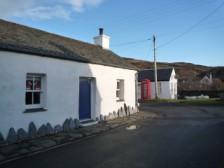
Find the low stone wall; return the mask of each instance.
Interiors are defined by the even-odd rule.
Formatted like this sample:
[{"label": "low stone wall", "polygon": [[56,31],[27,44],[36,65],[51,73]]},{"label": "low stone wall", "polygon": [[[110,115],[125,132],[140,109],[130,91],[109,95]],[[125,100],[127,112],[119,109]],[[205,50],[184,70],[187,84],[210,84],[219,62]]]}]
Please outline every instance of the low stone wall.
[{"label": "low stone wall", "polygon": [[[50,123],[43,124],[41,127],[37,128],[34,122],[30,122],[28,128],[28,132],[27,132],[22,128],[18,129],[17,132],[14,128],[10,128],[6,139],[5,140],[3,136],[0,131],[0,146],[16,143],[16,142],[21,141],[27,140],[47,135],[63,132],[70,131],[68,130],[79,128],[81,125],[79,120],[75,119],[70,118],[65,120],[62,125],[58,124],[53,127]],[[128,116],[137,112],[138,112],[138,108],[135,108],[128,106],[127,107],[125,103],[123,108],[122,106],[117,112],[110,112],[109,115],[104,116],[100,114],[100,118],[96,118],[97,121],[102,122],[122,117]]]},{"label": "low stone wall", "polygon": [[139,112],[138,108],[137,107],[135,108],[132,107],[132,109],[130,106],[126,106],[126,105],[125,103],[123,108],[122,106],[120,109],[119,108],[117,112],[114,111],[109,113],[110,114],[106,116],[102,116],[101,114],[100,119],[100,121],[106,121],[114,119],[121,117],[129,116],[129,115]]},{"label": "low stone wall", "polygon": [[23,128],[19,128],[16,132],[14,128],[10,128],[6,140],[5,140],[0,131],[0,145],[5,145],[14,143],[18,141],[27,140],[34,138],[57,133],[70,130],[70,129],[74,129],[80,127],[80,123],[78,119],[74,119],[70,118],[65,120],[62,126],[58,124],[53,127],[52,126],[50,123],[44,124],[41,127],[37,128],[34,122],[30,122],[28,128],[28,132],[26,132]]}]

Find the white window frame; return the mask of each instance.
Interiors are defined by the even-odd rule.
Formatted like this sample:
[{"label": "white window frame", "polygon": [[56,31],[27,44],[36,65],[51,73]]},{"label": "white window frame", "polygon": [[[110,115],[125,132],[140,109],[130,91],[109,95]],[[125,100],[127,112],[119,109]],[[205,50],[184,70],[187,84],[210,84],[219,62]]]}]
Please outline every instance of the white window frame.
[{"label": "white window frame", "polygon": [[117,79],[116,84],[116,101],[124,101],[124,80],[122,79]]},{"label": "white window frame", "polygon": [[[28,73],[26,76],[26,84],[25,99],[25,103],[26,109],[37,109],[44,108],[44,102],[45,86],[44,79],[45,75],[41,74],[34,74]],[[27,92],[31,92],[32,94],[32,103],[30,104],[26,104],[26,94]],[[40,78],[40,89],[35,90],[34,87],[34,82],[36,78]],[[36,104],[34,104],[34,93],[40,93],[40,103]],[[33,84],[32,86],[32,89],[29,90],[27,86],[27,81],[30,77],[30,81],[31,79]]]}]

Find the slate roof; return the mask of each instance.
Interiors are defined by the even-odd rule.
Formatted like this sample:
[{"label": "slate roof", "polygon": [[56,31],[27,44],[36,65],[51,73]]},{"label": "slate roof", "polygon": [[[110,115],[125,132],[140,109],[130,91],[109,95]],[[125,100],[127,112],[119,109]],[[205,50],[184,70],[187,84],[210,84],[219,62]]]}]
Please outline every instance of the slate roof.
[{"label": "slate roof", "polygon": [[99,46],[84,42],[69,38],[54,34],[43,31],[25,26],[10,22],[0,19],[0,50],[6,51],[10,51],[35,55],[60,59],[63,59],[80,62],[97,64],[121,68],[128,69],[136,70],[137,68],[116,54],[109,50],[106,50]]},{"label": "slate roof", "polygon": [[[157,69],[157,81],[169,81],[170,79],[173,68],[164,68],[160,69]],[[148,69],[140,71],[139,70],[138,79],[139,82],[145,79],[149,79],[151,81],[155,81],[154,69]]]}]

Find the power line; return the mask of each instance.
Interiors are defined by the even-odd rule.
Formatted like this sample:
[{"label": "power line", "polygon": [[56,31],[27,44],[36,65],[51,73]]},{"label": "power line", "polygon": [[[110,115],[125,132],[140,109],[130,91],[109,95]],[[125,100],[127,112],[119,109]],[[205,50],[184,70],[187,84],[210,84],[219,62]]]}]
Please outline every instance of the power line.
[{"label": "power line", "polygon": [[[150,57],[149,56],[150,52],[154,51],[152,50],[153,46],[153,41],[151,39],[151,44],[145,56],[142,60],[148,60],[146,59]],[[143,65],[145,63],[143,62],[140,64]],[[150,61],[149,59],[148,61]]]},{"label": "power line", "polygon": [[[224,18],[222,18],[220,19],[214,20],[206,23],[206,22],[202,24],[200,24],[200,26],[196,28],[192,31],[191,32],[205,31],[207,30],[216,29],[224,27],[223,23],[224,19]],[[157,35],[157,38],[160,38],[168,36],[174,36],[178,34],[183,33],[183,29],[182,31],[177,30],[179,31],[176,31],[168,32]],[[219,23],[219,22],[223,24],[219,25],[215,25],[215,23]]]},{"label": "power line", "polygon": [[157,47],[157,49],[165,46],[174,41],[175,41],[191,31],[198,26],[203,22],[213,15],[215,13],[224,6],[224,3],[223,3],[220,5],[211,12],[205,17],[197,23],[196,24],[192,26],[188,29],[176,37],[161,45]]},{"label": "power line", "polygon": [[[116,25],[113,25],[107,29],[111,29],[111,34],[126,30],[132,29],[135,27],[137,27],[143,24],[145,24],[163,19],[169,17],[173,15],[176,15],[192,9],[200,7],[209,3],[213,1],[207,0],[207,3],[206,1],[194,3],[188,3],[190,2],[179,4],[162,6],[151,11],[149,12],[151,13],[146,13],[142,15],[137,15],[132,17],[119,25],[112,29],[112,28],[113,27]],[[162,13],[160,12],[163,11]],[[130,26],[131,25],[133,26]]]},{"label": "power line", "polygon": [[132,44],[143,42],[145,42],[151,39],[145,39],[143,40],[142,40],[131,42],[119,44],[111,45],[112,47],[116,46],[120,46]]},{"label": "power line", "polygon": [[[110,34],[116,33],[139,26],[143,24],[146,24],[151,22],[160,20],[167,17],[181,13],[185,11],[191,10],[193,8],[197,8],[214,1],[211,0],[193,1],[194,2],[182,0],[177,0],[172,3],[164,3],[152,9],[148,9],[137,13],[133,15],[118,19],[111,22],[111,21],[101,26],[105,27]],[[75,35],[82,34],[88,32],[92,32],[96,30],[97,28],[98,27],[94,28],[93,27],[89,29],[89,30],[78,33]],[[162,13],[160,12],[163,11]]]}]

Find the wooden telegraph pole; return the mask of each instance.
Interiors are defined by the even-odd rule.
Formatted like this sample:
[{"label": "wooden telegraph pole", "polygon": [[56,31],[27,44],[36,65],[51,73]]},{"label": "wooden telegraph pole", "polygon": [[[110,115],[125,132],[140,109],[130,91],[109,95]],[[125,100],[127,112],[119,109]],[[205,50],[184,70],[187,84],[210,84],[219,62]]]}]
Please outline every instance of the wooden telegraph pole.
[{"label": "wooden telegraph pole", "polygon": [[156,38],[154,34],[153,38],[154,48],[154,69],[155,83],[155,99],[158,99],[158,90],[157,75],[157,71],[156,56]]}]

